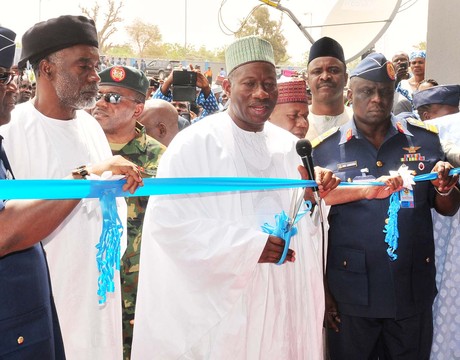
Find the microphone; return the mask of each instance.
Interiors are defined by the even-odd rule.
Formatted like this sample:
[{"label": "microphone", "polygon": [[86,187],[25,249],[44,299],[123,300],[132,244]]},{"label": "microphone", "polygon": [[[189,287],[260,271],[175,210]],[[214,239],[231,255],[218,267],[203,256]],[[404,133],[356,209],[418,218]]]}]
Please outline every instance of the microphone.
[{"label": "microphone", "polygon": [[[296,150],[299,156],[301,157],[303,164],[307,171],[309,176],[310,180],[315,180],[314,173],[314,167],[312,158],[311,153],[312,155],[312,146],[309,140],[305,139],[302,139],[296,142]],[[315,186],[311,188],[314,193],[318,192],[318,188],[319,187]]]}]

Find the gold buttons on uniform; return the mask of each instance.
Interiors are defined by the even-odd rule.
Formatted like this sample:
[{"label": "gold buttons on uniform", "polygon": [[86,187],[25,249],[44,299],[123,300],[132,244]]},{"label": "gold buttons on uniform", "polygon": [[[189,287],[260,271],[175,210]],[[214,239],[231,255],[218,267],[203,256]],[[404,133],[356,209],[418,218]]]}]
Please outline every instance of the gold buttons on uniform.
[{"label": "gold buttons on uniform", "polygon": [[383,166],[383,162],[379,160],[376,162],[376,166],[378,167],[382,167]]},{"label": "gold buttons on uniform", "polygon": [[347,268],[345,267],[347,267],[347,262],[345,259],[343,262],[343,267]]},{"label": "gold buttons on uniform", "polygon": [[389,218],[386,218],[385,220],[385,224],[388,224],[389,222]]},{"label": "gold buttons on uniform", "polygon": [[426,257],[425,261],[427,262],[425,263],[430,263],[431,261],[430,257]]},{"label": "gold buttons on uniform", "polygon": [[17,342],[19,345],[23,344],[24,340],[24,337],[23,336],[19,336],[17,340]]}]

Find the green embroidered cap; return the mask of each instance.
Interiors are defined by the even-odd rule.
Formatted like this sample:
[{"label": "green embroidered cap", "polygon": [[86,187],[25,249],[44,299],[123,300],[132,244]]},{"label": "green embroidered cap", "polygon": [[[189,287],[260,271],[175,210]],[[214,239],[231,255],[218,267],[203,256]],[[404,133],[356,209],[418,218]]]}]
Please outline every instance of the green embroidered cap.
[{"label": "green embroidered cap", "polygon": [[247,36],[249,37],[238,38],[236,41],[229,45],[225,52],[226,68],[229,74],[235,69],[240,66],[247,63],[260,61],[269,63],[275,66],[273,48],[269,42],[257,36]]}]

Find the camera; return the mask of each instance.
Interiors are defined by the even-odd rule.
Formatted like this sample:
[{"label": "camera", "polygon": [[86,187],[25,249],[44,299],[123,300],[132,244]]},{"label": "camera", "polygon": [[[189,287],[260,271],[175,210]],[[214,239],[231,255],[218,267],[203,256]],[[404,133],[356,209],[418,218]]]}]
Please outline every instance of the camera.
[{"label": "camera", "polygon": [[173,97],[173,101],[187,101],[192,103],[196,101],[196,89],[197,73],[193,71],[180,70],[173,71],[172,93]]},{"label": "camera", "polygon": [[401,62],[399,65],[399,69],[407,70],[408,68],[408,63],[406,62]]},{"label": "camera", "polygon": [[150,78],[149,81],[149,87],[151,87],[158,88],[160,85],[160,83],[156,80],[154,78]]},{"label": "camera", "polygon": [[191,117],[190,112],[180,112],[179,115],[180,116],[184,118],[189,122],[191,121]]}]

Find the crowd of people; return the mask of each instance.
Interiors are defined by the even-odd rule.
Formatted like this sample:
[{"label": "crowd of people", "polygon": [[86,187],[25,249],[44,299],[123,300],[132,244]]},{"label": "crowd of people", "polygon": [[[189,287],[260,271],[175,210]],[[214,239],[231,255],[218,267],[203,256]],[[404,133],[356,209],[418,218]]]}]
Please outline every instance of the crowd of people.
[{"label": "crowd of people", "polygon": [[[300,196],[296,189],[220,192],[117,198],[116,205],[122,225],[120,269],[113,272],[115,285],[102,305],[99,301],[96,253],[105,218],[98,199],[46,200],[4,200],[0,202],[0,287],[5,296],[0,307],[0,358],[19,359],[333,359],[460,359],[460,322],[458,318],[460,207],[459,175],[450,172],[460,164],[460,85],[444,84],[425,78],[426,52],[396,53],[390,61],[381,53],[369,53],[354,69],[348,70],[341,44],[326,36],[312,44],[304,76],[278,79],[272,45],[256,35],[237,39],[225,49],[226,66],[217,75],[190,65],[194,81],[186,90],[174,83],[174,71],[163,82],[145,76],[145,62],[131,66],[121,59],[101,65],[95,23],[84,16],[65,15],[35,24],[23,36],[20,63],[13,64],[16,36],[13,30],[0,27],[0,179],[81,179],[108,174],[124,176],[123,190],[135,195],[145,178],[235,178],[315,180],[317,187],[302,189]],[[301,155],[298,148],[308,138],[312,154]],[[298,202],[301,212],[294,226],[295,212],[288,211]],[[413,175],[436,175],[413,184]]]}]

